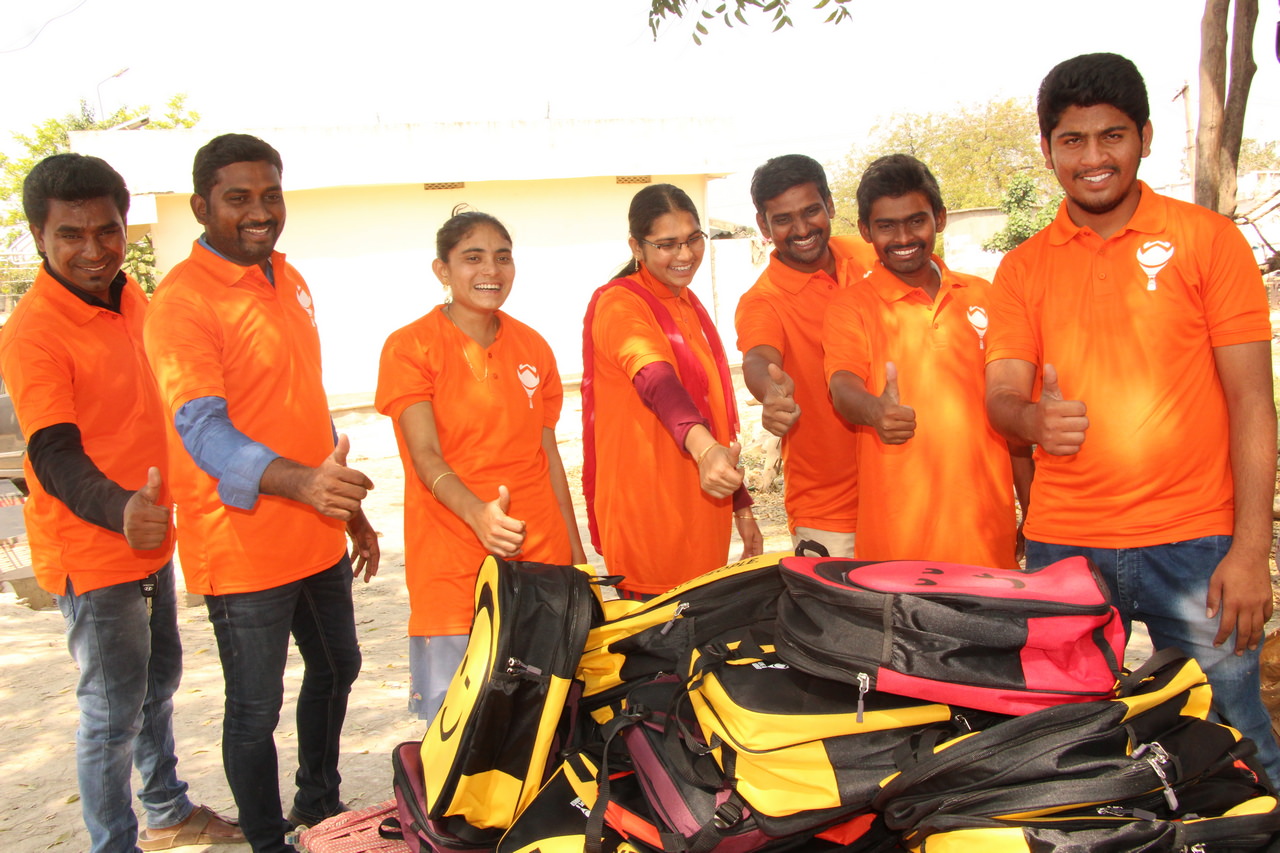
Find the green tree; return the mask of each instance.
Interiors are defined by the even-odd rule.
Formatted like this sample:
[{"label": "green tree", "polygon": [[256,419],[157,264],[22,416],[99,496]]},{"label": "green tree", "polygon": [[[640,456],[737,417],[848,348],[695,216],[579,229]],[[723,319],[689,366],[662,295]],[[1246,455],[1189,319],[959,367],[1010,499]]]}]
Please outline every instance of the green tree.
[{"label": "green tree", "polygon": [[1008,188],[999,206],[1008,218],[1004,228],[982,245],[984,250],[996,252],[1008,252],[1047,226],[1054,219],[1062,196],[1061,192],[1046,201],[1040,188],[1030,175],[1021,172],[1010,179]]},{"label": "green tree", "polygon": [[[710,33],[706,23],[720,18],[725,26],[733,28],[735,20],[742,25],[748,25],[748,13],[758,17],[767,17],[773,25],[773,31],[794,25],[791,16],[791,0],[689,0],[652,0],[649,15],[649,25],[655,40],[661,24],[671,19],[682,19],[687,12],[696,19],[694,29],[691,33],[694,43],[702,45],[702,38]],[[824,22],[838,24],[852,16],[846,5],[852,0],[816,0],[812,8],[827,13]]]},{"label": "green tree", "polygon": [[47,119],[33,126],[30,133],[15,133],[12,137],[26,149],[22,156],[10,158],[0,154],[0,226],[22,226],[25,222],[21,208],[21,188],[26,176],[37,163],[47,157],[70,150],[69,132],[107,129],[148,118],[145,128],[165,129],[194,126],[199,120],[199,114],[185,107],[186,94],[176,94],[167,102],[162,113],[153,117],[149,106],[119,108],[100,120],[87,102],[81,99],[79,112]]},{"label": "green tree", "polygon": [[832,177],[832,191],[840,221],[837,229],[849,234],[856,230],[856,189],[864,170],[875,158],[892,153],[908,153],[922,160],[937,178],[947,207],[953,210],[1000,205],[1014,175],[1036,175],[1030,181],[1045,196],[1055,187],[1051,173],[1043,168],[1036,114],[1029,99],[1010,98],[963,106],[946,113],[898,114],[874,127],[866,144],[855,145]]}]

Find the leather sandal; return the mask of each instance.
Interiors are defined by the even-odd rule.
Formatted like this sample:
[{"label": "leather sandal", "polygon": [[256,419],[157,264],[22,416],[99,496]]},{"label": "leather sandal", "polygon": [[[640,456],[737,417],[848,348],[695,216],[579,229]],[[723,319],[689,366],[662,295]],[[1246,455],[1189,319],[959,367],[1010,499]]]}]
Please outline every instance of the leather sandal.
[{"label": "leather sandal", "polygon": [[185,820],[173,826],[161,828],[148,828],[139,833],[137,845],[143,851],[157,851],[192,845],[202,845],[244,843],[246,839],[236,823],[221,816],[206,806],[202,805],[193,809]]}]

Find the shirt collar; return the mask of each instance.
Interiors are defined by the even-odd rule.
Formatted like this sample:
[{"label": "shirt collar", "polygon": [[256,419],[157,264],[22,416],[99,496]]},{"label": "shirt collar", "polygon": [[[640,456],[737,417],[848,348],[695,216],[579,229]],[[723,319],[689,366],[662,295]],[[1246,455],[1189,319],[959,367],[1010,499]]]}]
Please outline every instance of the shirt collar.
[{"label": "shirt collar", "polygon": [[90,307],[106,310],[120,314],[121,297],[126,281],[124,270],[119,270],[109,286],[106,299],[82,289],[63,278],[49,265],[47,259],[42,264],[43,271],[75,297]]},{"label": "shirt collar", "polygon": [[[1163,232],[1166,228],[1167,220],[1167,200],[1152,190],[1143,182],[1139,180],[1140,196],[1138,205],[1130,219],[1111,239],[1118,238],[1128,231],[1155,234]],[[1061,203],[1057,214],[1049,227],[1048,236],[1051,244],[1057,246],[1064,245],[1087,229],[1083,226],[1076,225],[1071,219],[1067,209],[1067,203],[1065,198]]]},{"label": "shirt collar", "polygon": [[[915,296],[922,293],[922,289],[906,284],[878,260],[867,276],[867,280],[881,298],[886,302],[890,302]],[[967,286],[965,282],[954,275],[937,254],[931,256],[931,261],[937,268],[940,276],[939,297],[947,290]]]},{"label": "shirt collar", "polygon": [[687,302],[688,298],[686,294],[687,288],[682,288],[679,294],[672,293],[671,289],[654,277],[642,263],[634,277],[660,298],[671,299],[680,298]]},{"label": "shirt collar", "polygon": [[265,273],[260,265],[256,264],[245,266],[230,260],[213,248],[203,235],[195,241],[195,245],[204,251],[193,251],[189,259],[202,268],[215,280],[226,286],[231,286],[254,275],[254,270],[269,285],[274,287],[274,270],[280,267],[285,259],[285,254],[276,251],[272,251],[268,264],[271,274]]}]

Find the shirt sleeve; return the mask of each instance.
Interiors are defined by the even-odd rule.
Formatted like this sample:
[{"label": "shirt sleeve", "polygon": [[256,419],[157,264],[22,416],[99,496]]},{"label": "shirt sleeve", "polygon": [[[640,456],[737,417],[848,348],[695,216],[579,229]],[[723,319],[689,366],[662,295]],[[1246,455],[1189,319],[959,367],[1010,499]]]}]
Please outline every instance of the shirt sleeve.
[{"label": "shirt sleeve", "polygon": [[412,334],[409,327],[393,333],[385,342],[380,358],[375,400],[375,410],[397,422],[405,410],[415,403],[434,400],[436,370],[432,347],[424,335]]},{"label": "shirt sleeve", "polygon": [[740,352],[745,353],[757,346],[772,346],[785,356],[786,340],[784,324],[775,307],[765,298],[756,292],[759,284],[742,295],[735,312],[735,328],[737,335],[737,347]]},{"label": "shirt sleeve", "polygon": [[550,348],[543,339],[542,346],[545,351],[545,360],[539,390],[543,398],[543,426],[554,430],[558,423],[562,412],[564,395],[562,382],[558,370],[558,365]]},{"label": "shirt sleeve", "polygon": [[252,509],[258,500],[262,474],[270,463],[280,455],[261,443],[255,442],[238,430],[230,420],[225,399],[218,397],[201,397],[185,403],[175,415],[174,425],[186,449],[201,470],[218,481],[218,494],[224,505],[247,510]]},{"label": "shirt sleeve", "polygon": [[1013,358],[1036,364],[1040,362],[1040,348],[1028,306],[1028,279],[1026,265],[1022,259],[1022,254],[1016,250],[1005,256],[998,268],[991,288],[988,293],[988,328],[985,338],[987,363],[1001,359]]},{"label": "shirt sleeve", "polygon": [[824,354],[824,374],[828,382],[837,371],[847,371],[867,382],[870,377],[870,346],[864,317],[857,303],[858,293],[847,289],[834,299],[825,315],[822,334],[822,342]]},{"label": "shirt sleeve", "polygon": [[1265,289],[1255,260],[1246,240],[1235,225],[1225,222],[1216,235],[1209,257],[1209,269],[1203,280],[1203,297],[1211,344],[1215,347],[1270,340],[1271,334],[1269,305]]},{"label": "shirt sleeve", "polygon": [[621,287],[613,287],[600,295],[593,322],[592,334],[594,342],[601,355],[619,366],[632,379],[645,366],[659,361],[674,364],[671,346],[648,305],[642,298]]},{"label": "shirt sleeve", "polygon": [[39,429],[31,437],[26,451],[36,478],[47,493],[64,504],[74,514],[82,520],[113,532],[123,534],[125,506],[134,493],[122,487],[106,476],[85,452],[80,428],[72,423],[59,423]]},{"label": "shirt sleeve", "polygon": [[659,419],[675,441],[678,449],[683,453],[687,435],[693,426],[700,424],[710,429],[710,425],[701,415],[688,392],[681,383],[673,366],[664,362],[648,364],[633,377],[633,383],[642,401]]}]

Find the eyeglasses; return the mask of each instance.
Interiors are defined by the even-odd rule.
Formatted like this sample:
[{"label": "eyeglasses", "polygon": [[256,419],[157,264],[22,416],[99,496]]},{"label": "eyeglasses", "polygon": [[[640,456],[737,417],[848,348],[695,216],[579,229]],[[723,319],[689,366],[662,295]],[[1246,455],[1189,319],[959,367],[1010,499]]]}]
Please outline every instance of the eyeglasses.
[{"label": "eyeglasses", "polygon": [[687,245],[691,251],[697,249],[708,237],[707,233],[699,231],[692,235],[686,241],[665,241],[657,243],[641,239],[637,241],[666,254],[675,254]]}]

